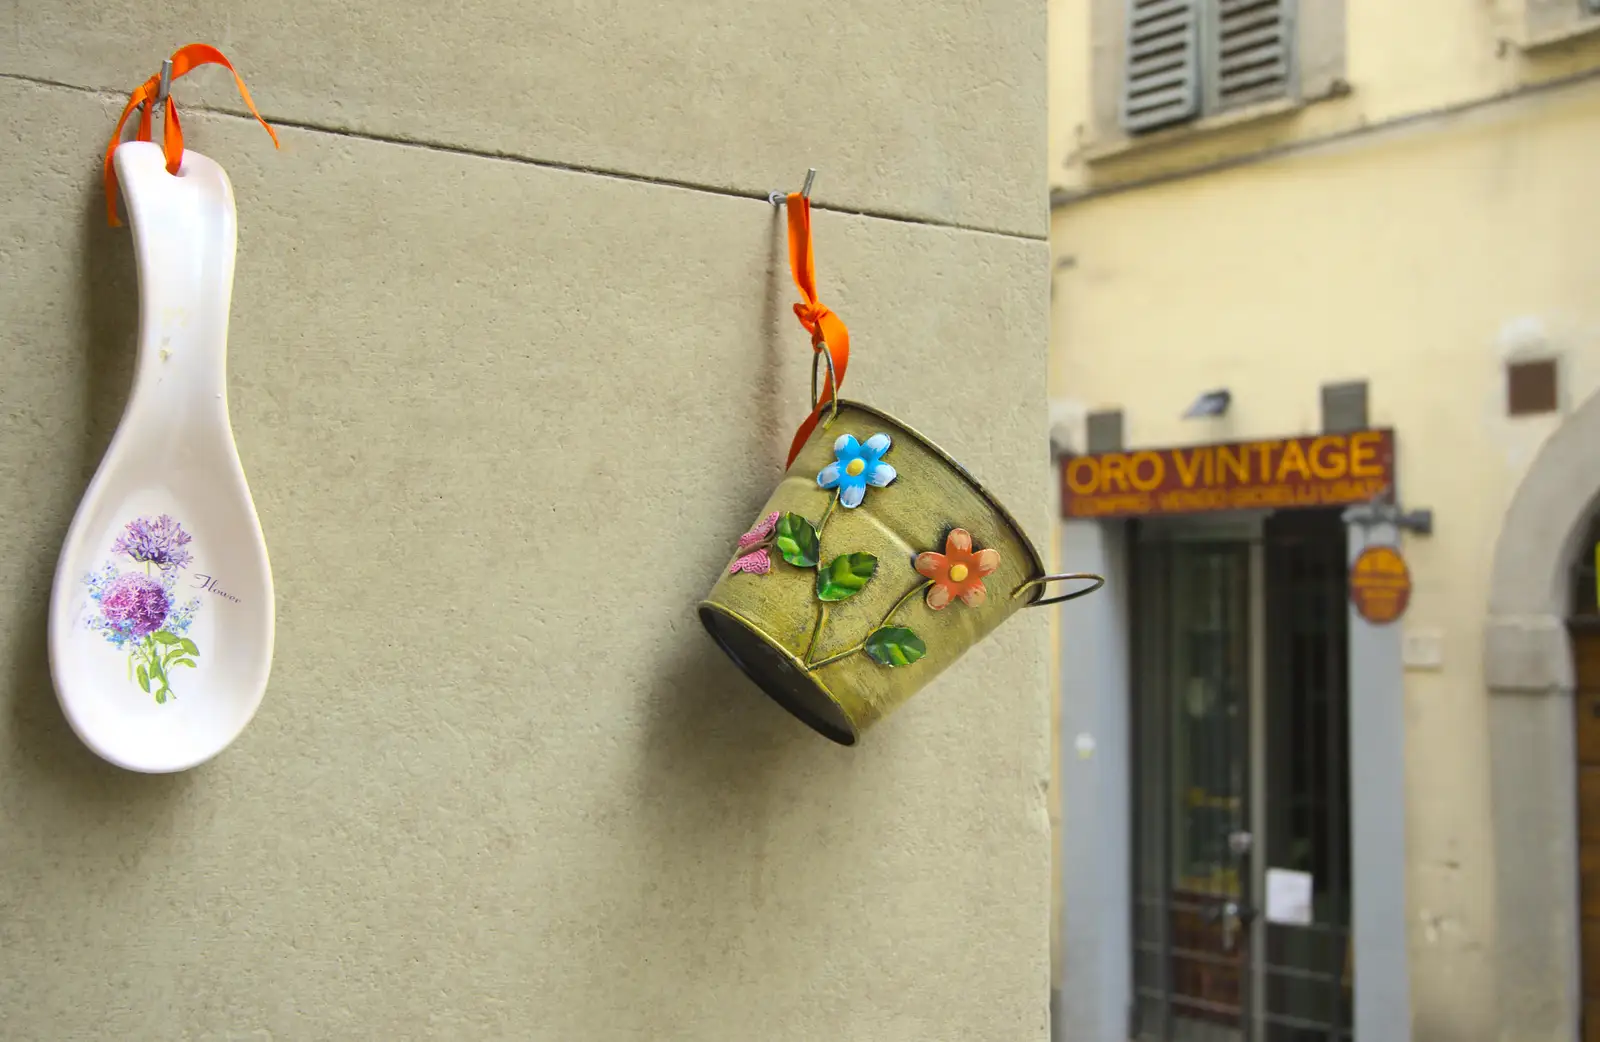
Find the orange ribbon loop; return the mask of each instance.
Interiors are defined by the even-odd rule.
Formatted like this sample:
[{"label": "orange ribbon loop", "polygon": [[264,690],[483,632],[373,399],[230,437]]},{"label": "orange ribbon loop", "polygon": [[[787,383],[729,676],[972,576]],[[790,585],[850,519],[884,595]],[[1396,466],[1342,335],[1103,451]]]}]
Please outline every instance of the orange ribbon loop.
[{"label": "orange ribbon loop", "polygon": [[[116,202],[119,190],[113,159],[125,126],[135,109],[141,109],[135,139],[148,142],[152,140],[153,107],[160,90],[160,76],[156,74],[133,91],[112,135],[105,154],[103,174],[108,221],[112,227],[120,226]],[[172,66],[169,84],[201,65],[218,64],[232,72],[241,97],[252,114],[272,138],[276,148],[280,145],[274,130],[259,114],[244,82],[229,60],[217,49],[206,44],[194,43],[181,48],[171,56]],[[183,137],[175,103],[169,92],[165,100],[165,122],[163,136],[163,147],[168,173],[178,173],[183,153]]]},{"label": "orange ribbon loop", "polygon": [[845,375],[849,357],[849,332],[842,320],[829,308],[820,302],[816,289],[809,200],[799,192],[787,196],[788,241],[791,272],[803,300],[793,306],[800,324],[812,335],[813,352],[828,351],[832,362],[831,371],[811,413],[801,425],[793,438],[786,465],[790,466],[819,421]]}]

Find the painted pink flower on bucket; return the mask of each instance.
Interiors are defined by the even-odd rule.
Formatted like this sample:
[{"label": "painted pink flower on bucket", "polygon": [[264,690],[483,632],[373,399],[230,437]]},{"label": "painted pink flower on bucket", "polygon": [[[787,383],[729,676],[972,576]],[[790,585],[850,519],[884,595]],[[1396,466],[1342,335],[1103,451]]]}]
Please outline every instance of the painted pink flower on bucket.
[{"label": "painted pink flower on bucket", "polygon": [[172,672],[181,667],[196,668],[200,648],[186,635],[202,602],[195,597],[179,605],[176,595],[177,582],[184,568],[194,561],[188,546],[193,539],[176,520],[164,514],[154,518],[142,517],[128,523],[110,546],[113,557],[125,557],[141,568],[122,572],[114,559],[83,579],[96,610],[87,624],[116,648],[128,654],[128,679],[160,704],[176,697],[171,686]]},{"label": "painted pink flower on bucket", "polygon": [[775,511],[771,513],[748,532],[738,538],[738,548],[743,552],[730,564],[729,575],[743,572],[754,575],[765,575],[772,569],[769,548],[781,513]]}]

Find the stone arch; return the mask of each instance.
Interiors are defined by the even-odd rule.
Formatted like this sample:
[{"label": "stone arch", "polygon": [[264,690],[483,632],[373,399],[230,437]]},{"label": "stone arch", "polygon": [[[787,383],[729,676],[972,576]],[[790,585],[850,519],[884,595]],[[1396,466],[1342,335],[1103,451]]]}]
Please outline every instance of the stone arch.
[{"label": "stone arch", "polygon": [[1485,674],[1491,691],[1542,691],[1571,688],[1571,664],[1565,622],[1568,611],[1568,574],[1594,511],[1600,503],[1600,396],[1597,392],[1566,418],[1542,447],[1518,487],[1504,519],[1491,566],[1488,628],[1485,645]]},{"label": "stone arch", "polygon": [[1600,500],[1600,393],[1587,398],[1544,443],[1516,491],[1505,515],[1493,555],[1483,665],[1488,697],[1496,888],[1496,942],[1501,1027],[1529,1037],[1576,1038],[1580,1014],[1576,794],[1572,652],[1566,622],[1569,609],[1570,572]]}]

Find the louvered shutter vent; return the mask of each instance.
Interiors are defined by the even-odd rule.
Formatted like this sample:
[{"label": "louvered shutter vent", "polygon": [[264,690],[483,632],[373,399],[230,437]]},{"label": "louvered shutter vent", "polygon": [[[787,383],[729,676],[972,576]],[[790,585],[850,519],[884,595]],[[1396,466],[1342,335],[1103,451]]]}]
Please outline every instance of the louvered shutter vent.
[{"label": "louvered shutter vent", "polygon": [[1216,104],[1219,109],[1284,97],[1289,89],[1289,36],[1286,14],[1286,0],[1217,0]]},{"label": "louvered shutter vent", "polygon": [[1195,117],[1199,106],[1198,66],[1199,34],[1198,4],[1202,0],[1128,0],[1129,24],[1123,104],[1124,128],[1130,132],[1146,131]]}]

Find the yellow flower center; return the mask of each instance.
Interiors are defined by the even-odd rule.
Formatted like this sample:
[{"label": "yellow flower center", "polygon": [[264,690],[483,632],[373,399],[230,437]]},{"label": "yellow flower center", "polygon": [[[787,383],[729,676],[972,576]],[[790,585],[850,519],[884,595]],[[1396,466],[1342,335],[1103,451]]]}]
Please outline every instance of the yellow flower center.
[{"label": "yellow flower center", "polygon": [[969,568],[964,564],[959,563],[952,566],[949,571],[949,576],[952,581],[958,583],[962,582],[969,576]]},{"label": "yellow flower center", "polygon": [[847,474],[853,477],[861,475],[866,468],[865,461],[859,457],[850,461],[845,468]]}]

